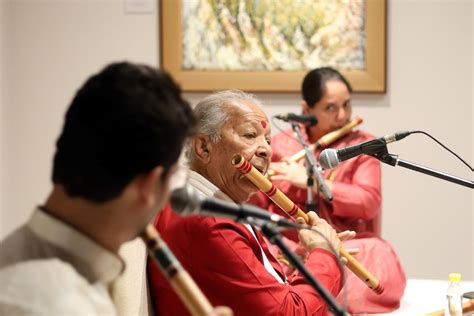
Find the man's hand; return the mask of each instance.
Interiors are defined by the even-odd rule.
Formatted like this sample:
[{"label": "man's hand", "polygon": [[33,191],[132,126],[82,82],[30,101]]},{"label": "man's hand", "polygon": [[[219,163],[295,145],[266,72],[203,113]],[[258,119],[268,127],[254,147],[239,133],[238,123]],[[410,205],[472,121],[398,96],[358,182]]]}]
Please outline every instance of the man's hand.
[{"label": "man's hand", "polygon": [[[340,234],[339,234],[323,219],[313,212],[308,212],[309,221],[307,224],[311,226],[312,230],[304,229],[300,230],[299,237],[301,243],[306,249],[309,252],[316,248],[322,248],[331,251],[335,250],[338,255],[341,244],[341,240],[346,240],[354,237],[355,233],[351,231],[346,231]],[[299,217],[296,222],[299,224],[306,224],[303,218]],[[319,234],[313,230],[317,230],[320,234]]]},{"label": "man's hand", "polygon": [[[339,239],[342,241],[349,240],[355,237],[356,233],[355,231],[346,230],[338,234]],[[349,254],[354,255],[358,253],[359,253],[360,248],[347,248],[345,249]],[[347,264],[347,260],[346,258],[341,256],[340,258],[342,262],[344,265]]]},{"label": "man's hand", "polygon": [[338,236],[341,241],[349,240],[354,238],[356,236],[356,232],[355,231],[347,230],[340,233],[338,233]]}]

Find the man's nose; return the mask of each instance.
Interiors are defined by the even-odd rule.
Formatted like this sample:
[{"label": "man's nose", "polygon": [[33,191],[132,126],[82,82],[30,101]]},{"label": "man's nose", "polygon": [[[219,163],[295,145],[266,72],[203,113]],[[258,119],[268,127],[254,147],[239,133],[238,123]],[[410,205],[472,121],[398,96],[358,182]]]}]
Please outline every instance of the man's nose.
[{"label": "man's nose", "polygon": [[270,158],[272,154],[272,149],[270,145],[268,144],[266,140],[260,144],[257,149],[256,154],[257,156],[266,158]]}]

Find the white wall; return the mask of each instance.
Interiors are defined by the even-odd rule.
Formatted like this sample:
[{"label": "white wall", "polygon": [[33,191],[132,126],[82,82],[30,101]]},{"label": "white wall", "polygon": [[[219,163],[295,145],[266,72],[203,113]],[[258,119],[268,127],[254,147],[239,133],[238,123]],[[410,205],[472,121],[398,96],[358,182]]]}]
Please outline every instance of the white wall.
[{"label": "white wall", "polygon": [[[4,209],[4,200],[3,196],[4,192],[3,187],[4,171],[5,167],[4,164],[5,160],[4,155],[4,117],[3,112],[6,107],[5,102],[5,90],[4,86],[6,81],[5,78],[6,74],[4,71],[0,71],[0,223],[3,223],[4,221],[2,217],[3,213],[1,210]],[[0,69],[3,69],[4,61],[4,45],[6,34],[6,16],[5,3],[1,0],[0,1]],[[0,225],[0,232],[2,231]]]},{"label": "white wall", "polygon": [[[157,65],[158,59],[158,46],[157,13],[141,15],[127,15],[123,13],[123,2],[119,0],[70,1],[52,0],[14,0],[2,9],[8,14],[9,37],[0,54],[9,58],[0,65],[6,72],[10,89],[4,98],[5,110],[0,116],[5,137],[4,148],[3,185],[4,201],[1,211],[0,238],[27,219],[34,205],[42,203],[51,186],[49,181],[54,144],[61,127],[64,111],[75,91],[89,74],[111,61],[126,59]],[[473,163],[473,43],[473,2],[469,0],[398,0],[388,2],[388,93],[381,95],[355,94],[354,99],[355,112],[366,119],[362,127],[379,136],[401,130],[425,130],[447,145],[471,164]],[[449,272],[460,271],[466,279],[474,279],[473,195],[472,190],[403,168],[383,165],[383,234],[397,249],[409,278],[446,278]],[[389,146],[390,151],[403,159],[472,180],[472,173],[452,156],[421,134],[412,136]],[[257,94],[268,104],[265,108],[268,114],[299,111],[300,98],[298,94],[274,94]],[[204,94],[190,93],[186,97],[195,104]]]},{"label": "white wall", "polygon": [[7,151],[4,185],[5,203],[2,213],[0,237],[25,220],[35,206],[43,202],[51,187],[50,178],[54,145],[62,125],[64,113],[76,90],[89,76],[111,61],[128,60],[157,65],[158,61],[157,33],[157,14],[124,14],[124,3],[119,0],[6,0],[10,34],[4,50],[8,58],[1,66],[8,74],[8,81],[11,89],[4,114],[3,126],[6,134],[5,147]]},{"label": "white wall", "polygon": [[[474,135],[474,110],[472,105],[474,102],[474,88],[471,86],[471,135]],[[471,69],[471,85],[474,86],[474,40],[471,40],[471,51],[472,55],[471,64],[472,68]],[[471,194],[472,198],[471,202],[471,227],[474,228],[474,212],[472,209],[474,209],[474,194]],[[474,5],[471,5],[471,34],[474,34]],[[473,251],[474,245],[474,229],[471,229],[471,245],[473,246],[471,249],[471,257],[474,257]],[[474,146],[471,142],[471,154],[472,152],[471,158],[474,158]],[[474,264],[472,270],[472,275],[474,278]],[[474,258],[471,260],[474,261]]]},{"label": "white wall", "polygon": [[[390,47],[391,59],[389,66],[390,76],[389,88],[392,92],[390,96],[391,120],[388,128],[419,129],[430,133],[473,165],[472,149],[473,145],[472,122],[473,101],[472,94],[473,84],[472,77],[473,49],[472,9],[473,1],[431,1],[429,6],[423,1],[415,2],[405,1],[396,6],[392,4],[393,18]],[[406,263],[408,275],[423,273],[440,277],[446,276],[450,271],[459,270],[466,277],[474,278],[474,270],[472,230],[473,215],[472,190],[407,170],[386,167],[384,186],[386,212],[384,223],[388,227],[386,236],[397,241],[396,245],[403,248],[402,258]],[[420,135],[413,136],[391,147],[401,158],[472,180],[472,172],[455,158],[427,138]]]}]

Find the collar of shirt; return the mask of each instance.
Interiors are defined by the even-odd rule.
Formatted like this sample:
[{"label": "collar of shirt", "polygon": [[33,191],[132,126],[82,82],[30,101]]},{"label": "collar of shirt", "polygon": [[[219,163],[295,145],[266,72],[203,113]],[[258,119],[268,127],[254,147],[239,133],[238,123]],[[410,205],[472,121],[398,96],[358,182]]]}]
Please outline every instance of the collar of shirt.
[{"label": "collar of shirt", "polygon": [[211,197],[216,198],[222,200],[233,202],[234,201],[206,178],[200,174],[192,170],[190,170],[188,181],[188,184],[194,188],[201,194],[207,197]]},{"label": "collar of shirt", "polygon": [[41,238],[61,249],[66,251],[81,260],[87,263],[98,281],[108,284],[117,278],[123,271],[125,267],[124,261],[117,255],[104,248],[85,235],[75,229],[69,225],[37,208],[34,212],[27,224],[30,229]]}]

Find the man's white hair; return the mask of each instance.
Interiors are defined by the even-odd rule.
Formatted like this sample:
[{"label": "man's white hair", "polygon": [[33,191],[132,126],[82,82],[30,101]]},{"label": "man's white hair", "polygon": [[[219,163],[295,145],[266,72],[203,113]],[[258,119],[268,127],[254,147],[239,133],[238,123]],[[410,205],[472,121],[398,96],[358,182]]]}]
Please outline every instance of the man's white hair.
[{"label": "man's white hair", "polygon": [[[219,141],[221,136],[220,131],[224,124],[230,119],[229,110],[231,107],[243,105],[245,103],[252,103],[261,107],[262,103],[253,95],[239,90],[225,90],[210,94],[200,101],[195,107],[193,111],[197,120],[197,125],[195,128],[196,135],[204,135],[209,136],[211,142],[216,143]],[[186,156],[189,162],[195,161],[195,154],[189,143],[186,149]]]}]

